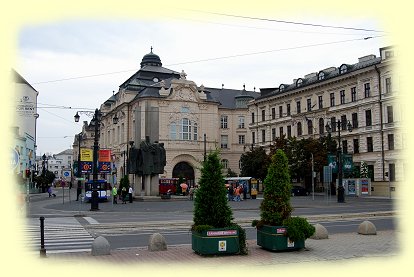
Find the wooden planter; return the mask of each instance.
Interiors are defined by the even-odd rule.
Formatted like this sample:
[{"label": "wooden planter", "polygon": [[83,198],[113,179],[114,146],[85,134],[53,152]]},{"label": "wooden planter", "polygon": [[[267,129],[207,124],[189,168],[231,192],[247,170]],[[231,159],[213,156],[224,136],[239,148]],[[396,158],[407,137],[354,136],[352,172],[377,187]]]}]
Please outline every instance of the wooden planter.
[{"label": "wooden planter", "polygon": [[303,240],[296,241],[292,241],[285,235],[287,231],[287,226],[273,226],[265,225],[257,228],[257,245],[258,245],[267,250],[276,251],[282,251],[297,250],[301,249],[305,247],[305,241]]},{"label": "wooden planter", "polygon": [[200,233],[193,231],[192,234],[192,250],[201,255],[217,255],[232,254],[236,254],[240,252],[239,238],[239,234],[237,229],[222,228],[216,228],[203,231]]}]

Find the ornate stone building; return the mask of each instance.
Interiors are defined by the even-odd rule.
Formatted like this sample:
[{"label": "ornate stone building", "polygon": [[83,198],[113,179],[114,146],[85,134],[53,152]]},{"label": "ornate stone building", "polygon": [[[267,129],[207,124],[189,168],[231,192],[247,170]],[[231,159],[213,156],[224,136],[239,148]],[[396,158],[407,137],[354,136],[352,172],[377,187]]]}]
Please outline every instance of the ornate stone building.
[{"label": "ornate stone building", "polygon": [[[293,136],[299,138],[326,136],[325,124],[329,123],[333,129],[332,136],[336,139],[337,133],[335,124],[339,119],[341,123],[341,139],[344,152],[353,154],[353,161],[357,166],[364,160],[372,173],[372,181],[387,181],[386,173],[388,171],[392,182],[403,180],[404,162],[402,155],[405,134],[402,128],[402,110],[398,102],[399,80],[394,70],[394,53],[396,49],[390,47],[380,48],[380,56],[370,55],[359,58],[357,64],[342,64],[337,67],[331,67],[294,79],[292,83],[281,84],[277,87],[261,89],[261,96],[254,101],[249,103],[249,127],[253,144],[269,147],[274,138],[283,134],[288,137]],[[347,131],[345,127],[348,121],[354,126],[352,132]]]},{"label": "ornate stone building", "polygon": [[[162,67],[161,58],[152,52],[143,57],[140,69],[122,84],[117,92],[101,105],[100,110],[104,115],[101,120],[99,145],[101,149],[111,149],[113,154],[112,158],[116,168],[117,179],[127,174],[127,156],[131,146],[138,147],[145,138],[149,137],[151,143],[156,142],[164,143],[164,147],[166,151],[166,165],[160,177],[170,178],[184,176],[189,184],[195,184],[200,177],[200,173],[198,169],[206,151],[220,149],[224,169],[239,172],[239,159],[245,148],[252,142],[247,141],[248,135],[248,127],[246,123],[247,103],[260,95],[256,92],[241,90],[207,88],[202,85],[198,86],[192,81],[187,79],[186,73],[181,73]],[[129,174],[130,182],[134,184],[135,193],[139,195],[145,190],[146,195],[158,195],[158,179],[151,183],[151,188],[144,185],[144,181],[137,175]],[[113,118],[115,114],[119,119],[118,123],[113,125]]]}]

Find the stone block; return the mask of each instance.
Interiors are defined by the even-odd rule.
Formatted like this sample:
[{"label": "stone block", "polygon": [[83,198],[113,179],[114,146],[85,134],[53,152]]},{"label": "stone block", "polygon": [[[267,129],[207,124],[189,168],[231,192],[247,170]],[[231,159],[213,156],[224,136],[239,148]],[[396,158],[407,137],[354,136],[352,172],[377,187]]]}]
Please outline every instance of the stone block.
[{"label": "stone block", "polygon": [[151,251],[163,251],[167,250],[167,246],[165,238],[159,233],[155,233],[150,236],[149,241],[148,250]]},{"label": "stone block", "polygon": [[315,233],[309,238],[313,239],[328,239],[328,232],[326,228],[322,225],[318,223],[314,225],[315,229]]},{"label": "stone block", "polygon": [[91,255],[93,256],[110,255],[110,245],[109,243],[104,237],[100,236],[96,238],[95,239],[92,244]]},{"label": "stone block", "polygon": [[376,235],[376,228],[374,224],[372,222],[368,221],[364,221],[359,225],[358,230],[358,234],[367,235]]}]

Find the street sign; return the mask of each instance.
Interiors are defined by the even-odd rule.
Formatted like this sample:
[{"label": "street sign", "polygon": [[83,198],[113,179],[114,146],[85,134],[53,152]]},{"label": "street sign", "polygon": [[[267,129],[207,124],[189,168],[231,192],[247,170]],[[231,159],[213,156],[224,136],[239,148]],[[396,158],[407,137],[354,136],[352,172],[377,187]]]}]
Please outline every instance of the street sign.
[{"label": "street sign", "polygon": [[70,173],[72,172],[68,171],[64,171],[63,174],[64,177],[70,177],[71,174]]},{"label": "street sign", "polygon": [[83,181],[86,179],[83,177],[79,177],[75,179],[78,181]]}]

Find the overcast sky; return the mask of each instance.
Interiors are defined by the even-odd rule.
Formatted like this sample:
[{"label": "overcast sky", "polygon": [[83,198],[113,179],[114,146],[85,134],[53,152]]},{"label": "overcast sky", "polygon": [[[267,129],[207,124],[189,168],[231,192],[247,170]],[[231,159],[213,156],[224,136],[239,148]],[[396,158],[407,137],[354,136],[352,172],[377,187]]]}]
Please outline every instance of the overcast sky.
[{"label": "overcast sky", "polygon": [[82,114],[79,124],[72,119],[77,110],[98,108],[127,79],[139,69],[142,58],[153,46],[153,52],[160,56],[164,67],[180,72],[184,70],[187,74],[187,79],[194,81],[197,85],[220,88],[223,83],[225,88],[242,89],[244,83],[247,90],[276,87],[282,83],[289,84],[296,78],[333,66],[338,67],[343,63],[352,64],[357,62],[359,57],[371,54],[379,55],[379,48],[390,45],[391,36],[384,27],[380,18],[342,17],[336,14],[325,15],[300,14],[281,17],[279,13],[273,17],[265,16],[255,13],[246,16],[265,19],[289,21],[290,23],[209,14],[193,11],[187,11],[162,19],[137,19],[88,20],[84,19],[55,21],[44,24],[32,24],[24,26],[18,34],[18,56],[15,68],[39,93],[38,99],[37,156],[46,152],[57,153],[71,147],[75,134],[81,131],[82,121],[91,119]]}]

